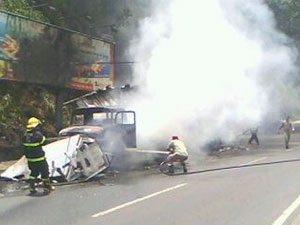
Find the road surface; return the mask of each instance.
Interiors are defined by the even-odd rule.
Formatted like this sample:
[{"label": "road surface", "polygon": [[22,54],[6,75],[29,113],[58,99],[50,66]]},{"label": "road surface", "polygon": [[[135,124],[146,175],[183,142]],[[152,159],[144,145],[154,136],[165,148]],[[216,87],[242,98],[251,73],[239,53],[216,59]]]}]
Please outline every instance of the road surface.
[{"label": "road surface", "polygon": [[189,162],[189,175],[169,176],[160,173],[157,167],[121,173],[114,176],[109,176],[85,183],[61,186],[57,186],[56,190],[50,196],[37,197],[27,196],[28,190],[5,191],[0,198],[0,211],[1,225],[26,225],[37,224],[41,225],[66,224],[77,225],[81,224],[138,225],[168,224],[239,225],[267,225],[296,224],[299,212],[300,181],[299,177],[300,165],[300,141],[300,135],[293,135],[291,142],[291,149],[284,149],[281,135],[261,139],[261,147],[249,146],[248,150],[239,150],[221,153],[217,155],[206,157],[197,153],[192,153]]}]

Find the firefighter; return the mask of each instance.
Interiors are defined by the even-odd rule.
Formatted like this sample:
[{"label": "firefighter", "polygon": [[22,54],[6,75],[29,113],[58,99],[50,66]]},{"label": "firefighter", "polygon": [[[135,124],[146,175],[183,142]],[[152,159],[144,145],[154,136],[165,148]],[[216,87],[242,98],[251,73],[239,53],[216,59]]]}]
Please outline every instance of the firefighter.
[{"label": "firefighter", "polygon": [[33,194],[37,192],[36,185],[39,174],[43,182],[43,188],[45,194],[49,193],[55,189],[51,184],[49,176],[49,169],[48,164],[46,160],[45,153],[42,147],[46,143],[46,138],[43,134],[42,130],[41,121],[35,117],[31,117],[28,121],[26,128],[26,131],[23,137],[23,151],[28,163],[28,166],[31,171],[28,181],[30,186],[30,193]]},{"label": "firefighter", "polygon": [[183,172],[187,174],[187,170],[185,162],[188,158],[188,154],[187,149],[183,141],[178,138],[178,136],[172,136],[171,140],[168,144],[167,149],[169,152],[169,154],[167,158],[167,161],[171,162],[171,165],[169,170],[171,173],[174,172],[174,167],[173,162],[181,162],[181,163],[183,167]]},{"label": "firefighter", "polygon": [[243,132],[243,134],[245,134],[249,132],[251,135],[248,141],[248,145],[249,144],[251,145],[253,140],[254,141],[255,141],[258,146],[259,144],[259,140],[257,135],[258,131],[258,127],[253,127]]}]

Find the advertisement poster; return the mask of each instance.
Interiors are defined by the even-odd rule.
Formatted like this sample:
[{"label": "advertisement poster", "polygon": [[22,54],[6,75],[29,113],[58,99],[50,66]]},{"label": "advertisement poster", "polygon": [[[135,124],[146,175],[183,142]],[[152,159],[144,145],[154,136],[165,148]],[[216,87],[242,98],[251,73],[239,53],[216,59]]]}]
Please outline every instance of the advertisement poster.
[{"label": "advertisement poster", "polygon": [[66,87],[75,89],[91,91],[104,88],[109,85],[113,85],[114,70],[113,61],[113,44],[73,31],[63,28],[30,20],[26,18],[0,10],[0,79],[12,80],[47,85],[62,88]]}]

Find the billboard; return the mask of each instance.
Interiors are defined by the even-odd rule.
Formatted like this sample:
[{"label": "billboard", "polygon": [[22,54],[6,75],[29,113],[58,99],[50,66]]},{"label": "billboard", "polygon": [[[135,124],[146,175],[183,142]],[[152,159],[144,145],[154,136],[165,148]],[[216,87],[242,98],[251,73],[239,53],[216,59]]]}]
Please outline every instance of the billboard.
[{"label": "billboard", "polygon": [[113,85],[114,73],[114,44],[77,32],[60,27],[32,20],[25,17],[0,10],[0,79],[40,84],[62,88],[64,87],[90,91],[101,89],[109,85]]}]

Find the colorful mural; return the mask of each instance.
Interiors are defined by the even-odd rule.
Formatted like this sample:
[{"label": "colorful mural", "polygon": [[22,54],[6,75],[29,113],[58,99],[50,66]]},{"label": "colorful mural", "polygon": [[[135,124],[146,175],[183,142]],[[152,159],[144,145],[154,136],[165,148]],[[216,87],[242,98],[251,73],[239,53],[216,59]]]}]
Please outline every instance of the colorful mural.
[{"label": "colorful mural", "polygon": [[106,87],[108,85],[113,85],[114,67],[113,43],[103,41],[78,32],[73,31],[60,27],[31,20],[27,18],[0,10],[0,79],[14,80],[32,83],[38,83],[58,87],[68,87],[76,89],[92,91],[97,89]]}]

